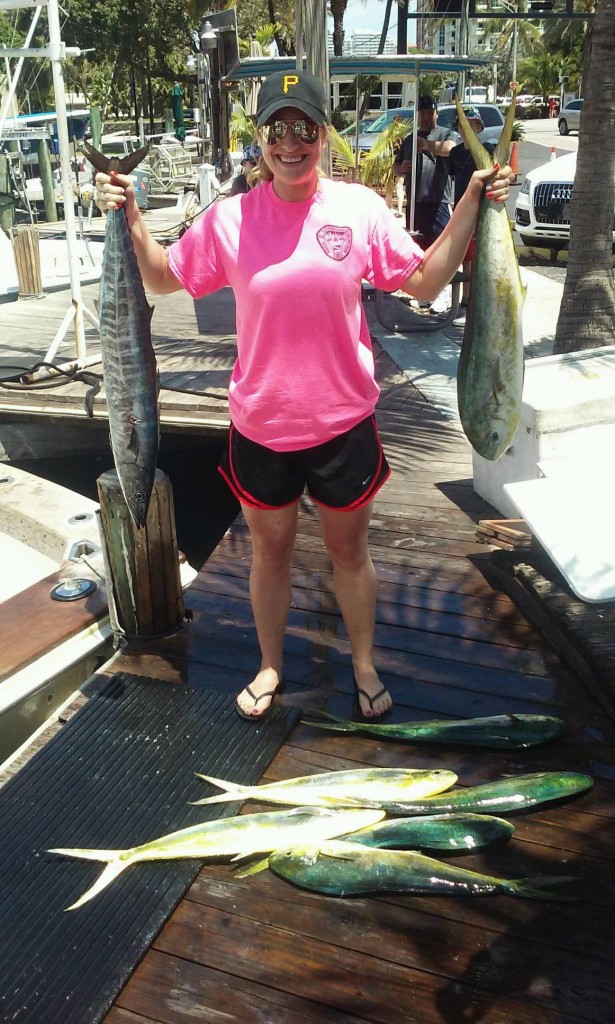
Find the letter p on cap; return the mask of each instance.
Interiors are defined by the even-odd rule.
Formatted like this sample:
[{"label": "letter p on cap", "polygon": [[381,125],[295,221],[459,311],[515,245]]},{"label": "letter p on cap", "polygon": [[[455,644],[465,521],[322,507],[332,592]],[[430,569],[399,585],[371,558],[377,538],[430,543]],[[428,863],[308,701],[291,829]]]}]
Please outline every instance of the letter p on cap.
[{"label": "letter p on cap", "polygon": [[288,93],[290,86],[297,85],[299,81],[298,76],[294,75],[285,75],[283,81],[283,92]]}]

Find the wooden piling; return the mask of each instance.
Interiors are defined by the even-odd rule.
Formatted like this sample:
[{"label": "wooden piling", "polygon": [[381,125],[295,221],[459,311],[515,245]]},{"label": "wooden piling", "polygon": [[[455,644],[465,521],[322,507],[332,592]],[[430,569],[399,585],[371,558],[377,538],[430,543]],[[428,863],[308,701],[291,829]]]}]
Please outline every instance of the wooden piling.
[{"label": "wooden piling", "polygon": [[13,247],[19,286],[19,299],[40,298],[44,296],[42,284],[40,257],[39,235],[36,227],[32,225],[23,225],[13,230]]},{"label": "wooden piling", "polygon": [[129,637],[157,637],[175,632],[184,625],[185,615],[180,573],[171,482],[161,470],[156,471],[146,525],[139,530],[132,520],[121,489],[117,472],[111,469],[98,478],[97,485],[100,504],[101,536],[104,550],[110,611],[118,631]]}]

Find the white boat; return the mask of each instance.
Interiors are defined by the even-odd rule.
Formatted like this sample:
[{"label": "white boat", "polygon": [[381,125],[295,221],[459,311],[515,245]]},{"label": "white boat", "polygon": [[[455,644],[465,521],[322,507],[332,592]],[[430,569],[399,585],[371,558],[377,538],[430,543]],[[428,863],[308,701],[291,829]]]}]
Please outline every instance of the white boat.
[{"label": "white boat", "polygon": [[[65,488],[5,463],[0,471],[0,553],[2,568],[0,585],[0,762],[4,761],[51,716],[113,652],[96,513],[96,503]],[[76,585],[75,580],[87,581]]]},{"label": "white boat", "polygon": [[[97,503],[71,490],[5,463],[0,469],[0,707],[0,764],[4,763],[77,692],[84,681],[113,656],[113,639],[104,576],[104,562],[98,530]],[[187,587],[197,574],[186,561],[180,567],[182,586]]]}]

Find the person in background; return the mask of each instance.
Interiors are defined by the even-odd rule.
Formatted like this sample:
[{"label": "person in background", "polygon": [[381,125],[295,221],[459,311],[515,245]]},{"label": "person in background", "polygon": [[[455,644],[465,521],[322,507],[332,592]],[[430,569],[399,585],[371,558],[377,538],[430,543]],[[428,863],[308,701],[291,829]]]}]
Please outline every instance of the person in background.
[{"label": "person in background", "polygon": [[378,394],[371,340],[361,300],[363,278],[384,291],[402,290],[421,299],[432,299],[453,276],[471,239],[484,189],[495,203],[507,199],[509,176],[497,168],[475,172],[450,221],[426,253],[416,244],[379,195],[362,185],[330,180],[318,171],[328,139],[326,94],[320,80],[307,71],[273,72],[260,87],[256,119],[261,154],[259,187],[209,206],[176,243],[166,248],[152,239],[137,207],[133,183],[128,176],[97,173],[99,205],[104,211],[124,207],[144,285],[152,292],[171,294],[185,287],[194,299],[231,285],[236,298],[237,356],[229,387],[230,430],[220,469],[239,501],[252,538],[250,594],[261,658],[253,679],[236,697],[237,714],[258,724],[283,686],[283,647],[291,599],[291,564],[297,529],[299,503],[306,489],[311,498],[333,569],[333,585],[350,643],[357,714],[371,720],[380,718],[393,704],[374,663],[376,577],[368,546],[368,530],[374,497],[390,474],[374,418]]},{"label": "person in background", "polygon": [[[393,177],[393,186],[395,198],[397,206],[397,216],[401,218],[404,216],[404,175],[399,175]],[[396,146],[394,152],[394,159],[396,159],[401,145],[401,141]],[[402,115],[398,115],[393,118],[393,121],[399,123],[403,121]]]},{"label": "person in background", "polygon": [[255,142],[244,148],[241,164],[243,170],[234,178],[229,191],[229,196],[246,193],[255,183],[255,173],[261,153],[260,148]]},{"label": "person in background", "polygon": [[[470,151],[466,143],[463,141],[451,149],[448,156],[450,171],[454,181],[454,207],[458,204],[465,193],[476,168]],[[473,131],[478,135],[483,130],[484,126],[480,113],[475,107],[464,106],[463,110]],[[465,319],[469,296],[470,282],[465,280],[462,287],[462,295],[459,314],[455,322],[462,323]],[[462,264],[464,277],[470,278],[475,245],[474,236],[470,242]],[[491,143],[482,143],[489,152],[493,153],[496,147]],[[455,131],[459,132],[459,120],[457,116],[452,126]]]},{"label": "person in background", "polygon": [[[417,163],[414,214],[414,228],[419,243],[426,251],[442,233],[450,221],[453,193],[448,158],[448,154],[458,140],[452,130],[437,125],[437,102],[431,95],[425,94],[418,99]],[[406,194],[406,229],[410,229],[410,203],[412,186],[413,136],[410,132],[402,142],[393,162],[393,176],[404,175]],[[442,295],[430,304],[430,311],[441,312],[446,306],[446,296]]]}]

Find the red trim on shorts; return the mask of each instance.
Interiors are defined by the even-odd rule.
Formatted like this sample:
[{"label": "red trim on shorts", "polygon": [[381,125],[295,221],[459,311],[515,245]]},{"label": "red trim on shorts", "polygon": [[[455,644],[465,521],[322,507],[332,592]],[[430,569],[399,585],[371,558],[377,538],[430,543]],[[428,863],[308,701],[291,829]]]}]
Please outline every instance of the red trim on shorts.
[{"label": "red trim on shorts", "polygon": [[377,469],[372,482],[363,495],[347,506],[330,506],[310,496],[315,503],[320,506],[331,510],[344,512],[361,508],[368,504],[389,478],[391,474],[390,466],[384,477],[380,478],[380,475],[384,456],[384,452],[377,427],[375,415],[373,415],[372,420],[379,447],[379,461]]},{"label": "red trim on shorts", "polygon": [[236,429],[231,423],[229,431],[228,446],[228,459],[231,476],[229,476],[221,466],[218,466],[218,471],[224,478],[232,492],[240,503],[252,508],[259,510],[273,511],[282,508],[288,507],[295,503],[299,498],[280,506],[274,506],[261,502],[242,488],[236,476],[233,466],[231,439],[231,432]]}]

